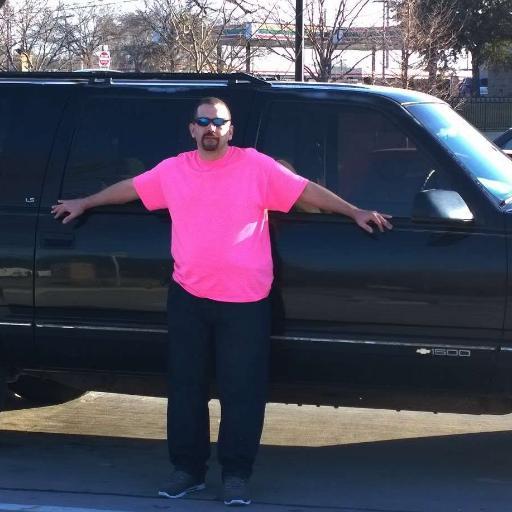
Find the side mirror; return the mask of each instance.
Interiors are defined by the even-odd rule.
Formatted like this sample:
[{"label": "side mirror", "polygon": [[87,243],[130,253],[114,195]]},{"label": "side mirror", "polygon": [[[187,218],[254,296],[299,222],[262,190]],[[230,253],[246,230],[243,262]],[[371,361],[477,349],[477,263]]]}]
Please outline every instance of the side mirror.
[{"label": "side mirror", "polygon": [[449,190],[432,189],[421,191],[416,194],[413,205],[412,217],[414,221],[433,222],[443,220],[466,223],[474,221],[474,216],[463,199],[457,192]]}]

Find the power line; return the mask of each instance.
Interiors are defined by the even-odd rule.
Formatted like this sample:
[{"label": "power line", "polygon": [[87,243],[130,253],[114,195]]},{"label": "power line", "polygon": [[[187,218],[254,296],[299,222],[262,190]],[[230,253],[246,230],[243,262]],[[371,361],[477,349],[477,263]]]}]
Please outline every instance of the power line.
[{"label": "power line", "polygon": [[71,6],[67,6],[61,5],[56,8],[56,11],[64,11],[77,10],[87,8],[101,7],[108,6],[117,5],[125,3],[140,2],[140,0],[117,0],[104,3],[90,3],[81,5]]}]

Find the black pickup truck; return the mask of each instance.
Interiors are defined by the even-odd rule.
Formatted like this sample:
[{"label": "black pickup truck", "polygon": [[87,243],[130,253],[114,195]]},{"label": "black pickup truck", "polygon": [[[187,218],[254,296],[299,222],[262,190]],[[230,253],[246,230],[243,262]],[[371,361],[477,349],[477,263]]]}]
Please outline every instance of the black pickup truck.
[{"label": "black pickup truck", "polygon": [[293,166],[298,172],[360,206],[394,215],[392,232],[368,234],[345,217],[325,212],[292,211],[288,214],[269,212],[276,274],[273,291],[272,401],[460,412],[512,412],[512,363],[511,246],[512,162],[440,100],[420,93],[390,88],[336,84],[267,82],[245,74],[219,75],[92,73],[0,73],[0,389],[7,386],[30,399],[52,401],[69,398],[91,389],[157,395],[165,392],[166,330],[165,303],[172,265],[169,254],[170,220],[167,211],[148,213],[140,202],[97,208],[64,226],[49,213],[57,199],[83,196],[148,169],[164,158],[193,147],[187,128],[192,106],[200,96],[220,96],[231,106],[235,128],[234,145],[254,147]]}]

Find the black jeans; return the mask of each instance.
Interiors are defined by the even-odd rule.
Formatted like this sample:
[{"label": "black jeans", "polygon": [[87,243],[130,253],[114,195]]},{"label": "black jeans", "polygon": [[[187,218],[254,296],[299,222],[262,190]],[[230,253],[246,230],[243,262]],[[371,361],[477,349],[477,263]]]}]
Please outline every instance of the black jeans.
[{"label": "black jeans", "polygon": [[221,302],[192,296],[176,283],[172,282],[169,290],[168,301],[168,315],[170,348],[169,359],[168,441],[170,460],[176,468],[203,478],[206,471],[210,450],[209,413],[208,409],[210,376],[214,369],[221,408],[221,420],[218,443],[218,456],[223,476],[234,475],[246,478],[250,476],[259,445],[263,425],[267,391],[270,338],[270,299],[266,298],[257,302],[241,303]]}]

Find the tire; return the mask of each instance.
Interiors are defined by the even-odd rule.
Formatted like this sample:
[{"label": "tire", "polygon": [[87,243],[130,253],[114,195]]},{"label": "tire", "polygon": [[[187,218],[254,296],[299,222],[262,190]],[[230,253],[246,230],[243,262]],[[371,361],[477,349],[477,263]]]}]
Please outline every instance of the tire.
[{"label": "tire", "polygon": [[83,395],[85,391],[80,389],[74,388],[54,381],[22,374],[15,382],[8,384],[9,389],[26,400],[35,404],[44,405],[54,405],[73,400]]}]

